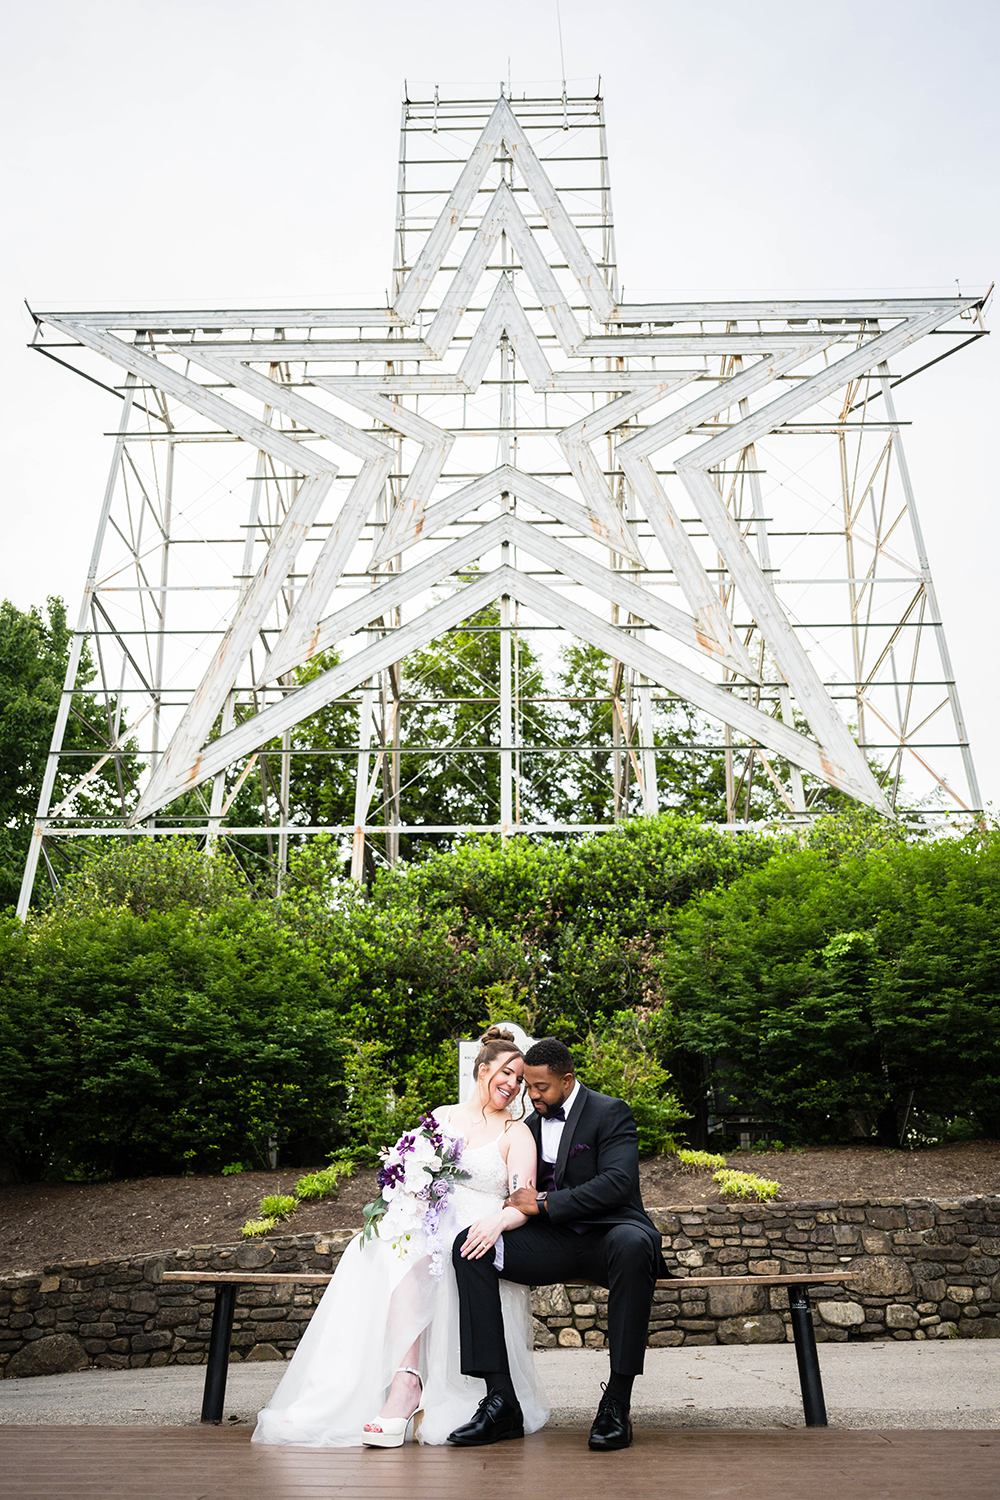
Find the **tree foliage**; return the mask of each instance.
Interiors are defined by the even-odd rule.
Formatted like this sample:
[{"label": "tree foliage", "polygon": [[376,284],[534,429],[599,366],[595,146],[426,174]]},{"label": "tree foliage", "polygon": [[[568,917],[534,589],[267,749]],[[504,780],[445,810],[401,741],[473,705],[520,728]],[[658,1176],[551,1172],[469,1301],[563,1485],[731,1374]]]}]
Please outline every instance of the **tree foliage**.
[{"label": "tree foliage", "polygon": [[675,1066],[690,1082],[708,1057],[712,1081],[720,1092],[815,1139],[879,1132],[883,1140],[897,1142],[917,1117],[965,1118],[990,1135],[1000,1131],[1000,833],[994,826],[961,837],[905,841],[895,832],[865,834],[865,820],[855,817],[822,826],[806,847],[780,849],[768,864],[704,895],[680,914],[660,962],[660,976],[679,1029]]},{"label": "tree foliage", "polygon": [[[16,901],[65,677],[71,636],[62,599],[49,597],[45,613],[35,607],[24,613],[8,600],[0,602],[0,908]],[[79,690],[71,702],[64,739],[66,756],[52,792],[54,806],[109,746],[117,709],[117,700]],[[138,766],[132,744],[126,744],[76,797],[75,808],[81,815],[96,815],[131,804]],[[76,682],[84,687],[95,675],[89,652],[83,653]]]}]

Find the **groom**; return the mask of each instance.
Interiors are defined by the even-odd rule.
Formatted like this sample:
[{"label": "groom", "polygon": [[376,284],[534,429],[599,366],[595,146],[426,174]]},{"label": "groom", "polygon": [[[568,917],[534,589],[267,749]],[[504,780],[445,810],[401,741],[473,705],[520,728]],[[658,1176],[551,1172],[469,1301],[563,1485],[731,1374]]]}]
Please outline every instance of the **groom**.
[{"label": "groom", "polygon": [[615,1450],[631,1444],[630,1397],[634,1377],[642,1372],[654,1280],[668,1274],[662,1258],[660,1234],[643,1209],[639,1188],[637,1130],[631,1110],[621,1100],[591,1091],[577,1081],[571,1052],[554,1037],[536,1042],[525,1054],[524,1083],[535,1112],[528,1121],[538,1148],[538,1186],[517,1188],[506,1202],[529,1217],[526,1224],[505,1234],[494,1249],[480,1258],[470,1257],[464,1231],[455,1241],[453,1255],[459,1291],[462,1371],[485,1380],[488,1392],[472,1420],[449,1435],[449,1442],[459,1446],[476,1446],[523,1435],[522,1419],[507,1361],[498,1278],[535,1286],[577,1280],[609,1288],[608,1327],[611,1373],[590,1432],[590,1449]]}]

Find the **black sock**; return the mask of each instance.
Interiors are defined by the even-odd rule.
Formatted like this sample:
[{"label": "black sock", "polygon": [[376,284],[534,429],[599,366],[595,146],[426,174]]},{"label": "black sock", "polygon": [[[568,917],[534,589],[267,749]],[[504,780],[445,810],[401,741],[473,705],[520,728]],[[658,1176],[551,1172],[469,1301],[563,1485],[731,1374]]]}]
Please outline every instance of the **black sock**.
[{"label": "black sock", "polygon": [[509,1369],[504,1371],[490,1372],[485,1375],[488,1396],[498,1395],[517,1405],[517,1399]]},{"label": "black sock", "polygon": [[607,1394],[613,1397],[625,1405],[629,1407],[634,1377],[620,1374],[612,1370],[606,1388]]}]

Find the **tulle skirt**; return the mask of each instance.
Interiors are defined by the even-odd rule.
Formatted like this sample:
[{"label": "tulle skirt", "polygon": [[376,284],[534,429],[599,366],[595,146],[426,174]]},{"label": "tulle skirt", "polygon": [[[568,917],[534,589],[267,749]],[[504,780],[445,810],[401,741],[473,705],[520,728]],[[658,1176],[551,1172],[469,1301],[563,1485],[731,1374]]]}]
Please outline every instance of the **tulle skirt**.
[{"label": "tulle skirt", "polygon": [[[304,1333],[270,1403],[259,1415],[252,1442],[320,1447],[361,1446],[363,1426],[381,1411],[394,1373],[415,1341],[421,1341],[417,1367],[423,1377],[423,1416],[416,1434],[423,1443],[442,1444],[452,1430],[471,1419],[486,1390],[484,1381],[461,1374],[457,1284],[449,1259],[439,1277],[431,1276],[429,1256],[375,1238],[362,1245],[359,1235],[346,1246],[335,1274]],[[500,1290],[510,1367],[528,1433],[540,1429],[549,1416],[544,1394],[535,1374],[529,1289],[500,1279]],[[461,1219],[468,1223],[497,1209],[496,1201],[484,1199]],[[463,1222],[454,1219],[448,1233],[457,1233]]]}]

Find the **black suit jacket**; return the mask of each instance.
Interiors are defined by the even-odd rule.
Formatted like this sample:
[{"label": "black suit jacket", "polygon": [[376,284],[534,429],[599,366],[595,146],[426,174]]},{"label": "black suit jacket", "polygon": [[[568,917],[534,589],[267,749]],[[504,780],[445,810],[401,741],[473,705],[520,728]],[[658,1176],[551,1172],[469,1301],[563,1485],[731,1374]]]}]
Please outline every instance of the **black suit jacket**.
[{"label": "black suit jacket", "polygon": [[[639,1184],[637,1127],[631,1110],[622,1100],[591,1091],[582,1084],[562,1132],[554,1173],[556,1186],[546,1196],[547,1217],[554,1226],[585,1225],[595,1227],[632,1223],[650,1235],[659,1255],[662,1237],[643,1207]],[[541,1117],[534,1112],[526,1122],[534,1137],[541,1162]],[[658,1275],[669,1274],[661,1259]]]}]

